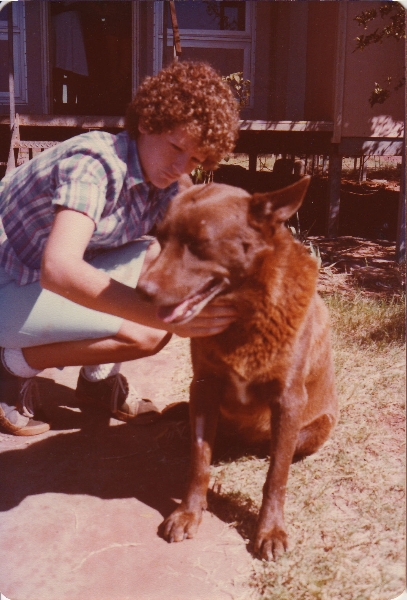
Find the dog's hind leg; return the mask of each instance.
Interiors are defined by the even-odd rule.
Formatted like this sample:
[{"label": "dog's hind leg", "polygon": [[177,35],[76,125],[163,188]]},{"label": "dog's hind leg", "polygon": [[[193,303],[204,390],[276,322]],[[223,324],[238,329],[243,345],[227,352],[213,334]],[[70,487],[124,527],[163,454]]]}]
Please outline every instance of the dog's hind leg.
[{"label": "dog's hind leg", "polygon": [[328,439],[337,419],[332,414],[324,414],[319,417],[300,430],[296,447],[293,459],[293,463],[298,461],[316,452],[324,443]]}]

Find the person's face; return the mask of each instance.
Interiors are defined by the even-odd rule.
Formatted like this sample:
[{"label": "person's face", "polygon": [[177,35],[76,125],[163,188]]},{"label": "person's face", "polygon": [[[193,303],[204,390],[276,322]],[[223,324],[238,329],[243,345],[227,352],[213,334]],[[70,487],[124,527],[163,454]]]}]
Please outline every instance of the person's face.
[{"label": "person's face", "polygon": [[181,175],[190,173],[198,165],[204,162],[206,157],[199,148],[194,138],[190,136],[183,126],[177,126],[172,131],[159,134],[149,133],[140,123],[139,128],[139,135],[137,139],[137,144],[141,165],[146,182],[151,182],[155,187],[163,189],[179,179]]}]

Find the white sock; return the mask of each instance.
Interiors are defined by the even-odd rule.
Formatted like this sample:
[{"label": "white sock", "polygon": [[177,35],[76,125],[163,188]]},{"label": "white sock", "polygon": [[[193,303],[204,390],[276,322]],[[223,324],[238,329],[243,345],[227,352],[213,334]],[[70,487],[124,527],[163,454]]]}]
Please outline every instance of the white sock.
[{"label": "white sock", "polygon": [[123,363],[106,363],[108,364],[94,365],[90,365],[82,367],[82,373],[85,378],[89,381],[96,382],[105,379],[110,376],[115,375],[120,372],[121,364]]},{"label": "white sock", "polygon": [[1,359],[3,366],[12,374],[23,378],[27,378],[34,377],[42,371],[33,368],[27,363],[24,357],[22,350],[18,349],[5,348],[2,350]]}]

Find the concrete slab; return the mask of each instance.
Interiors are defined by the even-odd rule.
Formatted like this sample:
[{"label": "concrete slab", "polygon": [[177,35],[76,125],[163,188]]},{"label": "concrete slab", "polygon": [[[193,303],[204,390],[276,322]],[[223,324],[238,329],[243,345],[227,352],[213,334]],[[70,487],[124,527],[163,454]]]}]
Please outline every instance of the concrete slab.
[{"label": "concrete slab", "polygon": [[[31,438],[16,437],[0,434],[0,465],[1,481],[0,504],[0,592],[12,600],[184,600],[215,600],[252,598],[249,584],[252,566],[252,559],[242,538],[233,527],[207,511],[196,539],[169,545],[157,535],[157,529],[163,518],[169,514],[182,494],[188,467],[188,444],[183,436],[179,436],[162,424],[135,427],[110,419],[106,413],[93,410],[80,411],[73,395],[79,368],[67,368],[62,371],[50,370],[43,373],[40,382],[52,425],[50,432]],[[177,383],[185,378],[187,342],[175,338],[158,356],[126,364],[124,371],[133,385],[162,408],[183,395]]]}]

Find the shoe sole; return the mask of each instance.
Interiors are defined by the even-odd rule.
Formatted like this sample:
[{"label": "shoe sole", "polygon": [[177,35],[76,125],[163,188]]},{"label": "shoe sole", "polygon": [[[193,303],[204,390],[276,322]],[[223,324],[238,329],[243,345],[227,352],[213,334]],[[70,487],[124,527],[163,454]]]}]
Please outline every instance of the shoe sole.
[{"label": "shoe sole", "polygon": [[33,436],[41,434],[46,432],[50,430],[50,424],[44,422],[36,421],[30,419],[26,425],[20,428],[12,424],[5,416],[4,412],[0,407],[0,426],[6,433],[11,434],[17,436]]},{"label": "shoe sole", "polygon": [[[84,407],[90,407],[105,411],[111,415],[114,418],[120,421],[137,425],[146,425],[154,423],[161,418],[161,412],[156,407],[150,411],[143,412],[136,415],[130,415],[119,410],[115,412],[112,411],[93,397],[87,395],[76,391],[75,395],[78,401],[83,403]],[[151,403],[152,406],[154,406],[150,400],[142,399],[145,402]]]},{"label": "shoe sole", "polygon": [[123,412],[119,411],[111,412],[111,414],[114,418],[123,422],[129,423],[133,425],[145,425],[152,424],[156,422],[161,419],[161,412],[152,410],[147,412],[142,413],[133,416]]}]

